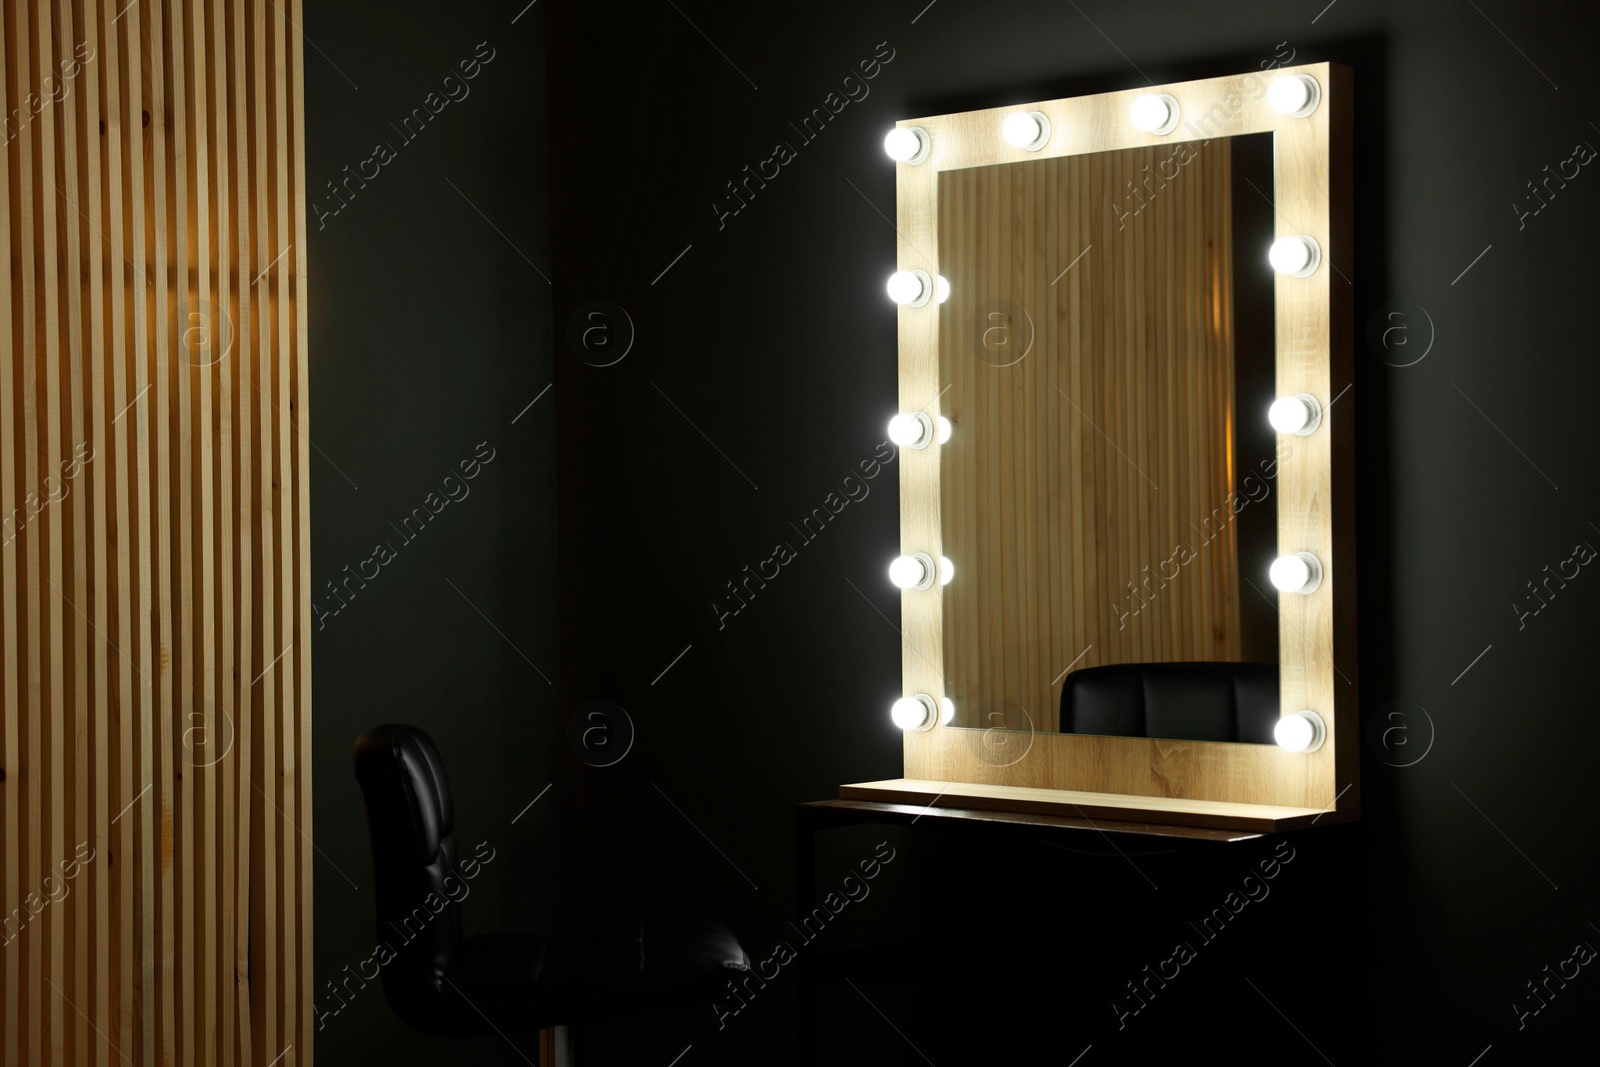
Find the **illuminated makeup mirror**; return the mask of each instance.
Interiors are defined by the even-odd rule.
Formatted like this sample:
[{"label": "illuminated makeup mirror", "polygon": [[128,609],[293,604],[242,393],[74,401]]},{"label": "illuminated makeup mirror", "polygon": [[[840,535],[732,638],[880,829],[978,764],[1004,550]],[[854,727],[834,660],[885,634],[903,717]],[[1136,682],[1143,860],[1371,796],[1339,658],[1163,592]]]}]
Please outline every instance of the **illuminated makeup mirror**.
[{"label": "illuminated makeup mirror", "polygon": [[[1328,63],[903,121],[889,153],[897,172],[899,262],[910,265],[894,313],[899,319],[901,505],[903,685],[905,779],[844,787],[846,797],[936,800],[942,782],[963,804],[1062,810],[1134,811],[1155,800],[1171,819],[1227,819],[1204,804],[1277,805],[1251,825],[1285,826],[1327,810],[1326,823],[1357,812],[1350,413],[1353,401],[1336,399],[1351,381],[1350,72]],[[930,448],[930,428],[944,418],[960,431]],[[948,300],[934,301],[931,279],[948,279]]]}]

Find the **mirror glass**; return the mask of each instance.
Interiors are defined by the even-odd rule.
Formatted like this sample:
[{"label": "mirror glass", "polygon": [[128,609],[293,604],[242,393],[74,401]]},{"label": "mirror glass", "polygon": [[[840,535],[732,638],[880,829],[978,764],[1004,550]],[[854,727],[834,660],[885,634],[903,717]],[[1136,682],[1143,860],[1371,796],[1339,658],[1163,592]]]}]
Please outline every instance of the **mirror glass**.
[{"label": "mirror glass", "polygon": [[956,575],[944,589],[944,674],[956,726],[1268,743],[1278,714],[1278,594],[1266,577],[1277,550],[1276,463],[1286,443],[1265,420],[1275,392],[1274,275],[1265,255],[1274,237],[1272,134],[1256,134],[942,172],[938,192],[939,261],[952,293],[940,309],[941,410],[955,426],[941,453],[942,542]]}]

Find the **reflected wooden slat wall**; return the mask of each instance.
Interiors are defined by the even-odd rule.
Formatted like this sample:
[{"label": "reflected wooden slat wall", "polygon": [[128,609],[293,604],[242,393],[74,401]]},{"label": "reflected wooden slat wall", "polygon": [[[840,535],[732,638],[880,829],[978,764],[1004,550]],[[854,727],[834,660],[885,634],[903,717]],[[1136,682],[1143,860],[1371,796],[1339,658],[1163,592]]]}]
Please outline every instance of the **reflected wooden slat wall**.
[{"label": "reflected wooden slat wall", "polygon": [[268,0],[2,0],[0,75],[6,154],[0,184],[5,361],[0,370],[0,817],[0,1066],[214,1063],[240,1067],[311,1064],[311,845],[310,700],[309,449],[300,3]]},{"label": "reflected wooden slat wall", "polygon": [[[1055,731],[1064,670],[1114,663],[1239,659],[1238,559],[1231,523],[1205,520],[1227,506],[1232,488],[1233,364],[1230,152],[1225,138],[1204,145],[1158,146],[949,171],[939,175],[939,248],[953,296],[940,310],[942,409],[955,423],[955,438],[941,451],[942,531],[958,579],[943,590],[946,693],[957,702],[957,725]],[[1180,543],[1193,552],[1192,563],[1173,559]]]}]

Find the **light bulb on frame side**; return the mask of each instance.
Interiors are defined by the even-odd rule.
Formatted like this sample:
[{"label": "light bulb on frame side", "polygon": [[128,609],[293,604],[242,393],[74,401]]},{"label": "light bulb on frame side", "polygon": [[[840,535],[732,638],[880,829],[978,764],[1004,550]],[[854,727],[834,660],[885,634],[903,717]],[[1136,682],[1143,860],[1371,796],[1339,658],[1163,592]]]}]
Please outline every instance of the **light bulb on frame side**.
[{"label": "light bulb on frame side", "polygon": [[933,441],[937,432],[931,417],[921,411],[896,414],[889,422],[887,430],[890,440],[897,446],[918,449],[927,448]]},{"label": "light bulb on frame side", "polygon": [[904,590],[925,590],[933,586],[937,572],[936,564],[929,554],[921,552],[910,555],[902,555],[893,560],[888,569],[889,578],[894,585]]},{"label": "light bulb on frame side", "polygon": [[931,726],[936,715],[935,705],[932,697],[926,694],[915,694],[897,699],[891,707],[891,718],[895,725],[903,730],[926,729]]},{"label": "light bulb on frame side", "polygon": [[1177,127],[1180,113],[1176,99],[1169,94],[1147,94],[1136,98],[1130,108],[1130,121],[1138,130],[1158,135],[1165,135]]},{"label": "light bulb on frame side", "polygon": [[927,159],[931,148],[931,142],[927,132],[922,126],[895,127],[885,137],[884,148],[887,155],[893,160],[911,165],[919,165]]},{"label": "light bulb on frame side", "polygon": [[1030,112],[1017,112],[1007,116],[1002,125],[1002,137],[1011,146],[1032,151],[1037,151],[1043,148],[1050,138],[1051,129],[1049,120],[1042,112],[1032,111]]},{"label": "light bulb on frame side", "polygon": [[1320,714],[1310,710],[1301,710],[1290,715],[1282,716],[1274,726],[1274,739],[1279,746],[1289,752],[1308,753],[1318,750],[1326,739],[1326,725]]},{"label": "light bulb on frame side", "polygon": [[1269,262],[1277,273],[1304,278],[1315,273],[1320,263],[1321,254],[1319,242],[1309,235],[1299,234],[1281,237],[1273,242],[1268,253]]},{"label": "light bulb on frame side", "polygon": [[886,289],[888,295],[896,304],[920,307],[928,303],[932,295],[934,286],[928,274],[920,269],[895,271],[887,280]]},{"label": "light bulb on frame side", "polygon": [[1277,557],[1269,569],[1269,580],[1279,591],[1288,593],[1309,594],[1319,588],[1323,575],[1323,570],[1319,559],[1307,551]]},{"label": "light bulb on frame side", "polygon": [[1308,436],[1319,428],[1322,417],[1322,408],[1315,396],[1308,393],[1301,393],[1291,396],[1280,397],[1270,405],[1267,415],[1269,423],[1278,433]]},{"label": "light bulb on frame side", "polygon": [[950,421],[942,416],[935,418],[920,411],[897,414],[892,417],[887,426],[888,437],[894,444],[902,448],[923,449],[936,442],[942,444],[948,441],[952,432]]},{"label": "light bulb on frame side", "polygon": [[1267,102],[1274,111],[1295,117],[1306,118],[1315,111],[1320,99],[1320,85],[1313,76],[1305,74],[1285,74],[1273,80],[1269,85],[1267,93]]}]

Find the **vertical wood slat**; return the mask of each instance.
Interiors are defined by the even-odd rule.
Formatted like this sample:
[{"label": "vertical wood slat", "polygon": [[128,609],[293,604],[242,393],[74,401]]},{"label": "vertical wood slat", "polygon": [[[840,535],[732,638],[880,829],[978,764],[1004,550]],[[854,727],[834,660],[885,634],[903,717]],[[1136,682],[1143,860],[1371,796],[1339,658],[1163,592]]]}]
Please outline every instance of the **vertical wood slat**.
[{"label": "vertical wood slat", "polygon": [[[307,275],[305,151],[304,38],[298,31],[290,37],[288,77],[278,79],[288,95],[289,143],[285,146],[288,183],[279,189],[288,206],[289,221],[285,236],[293,242],[293,260],[285,266],[286,301],[292,305],[293,327],[291,357],[286,360],[292,385],[295,423],[294,530],[295,542],[294,577],[298,607],[295,613],[296,731],[297,837],[300,853],[296,886],[298,925],[295,931],[299,969],[295,1000],[297,1025],[294,1047],[305,1051],[290,1064],[310,1064],[313,1041],[311,1002],[314,988],[312,946],[313,922],[311,752],[311,604],[309,336],[308,303],[303,280]],[[291,0],[292,26],[304,25],[302,0]]]},{"label": "vertical wood slat", "polygon": [[[7,781],[21,781],[16,769],[21,758],[22,680],[22,654],[19,648],[19,602],[24,595],[18,584],[19,567],[14,516],[19,504],[17,458],[18,411],[16,342],[17,312],[9,295],[0,308],[0,328],[5,332],[6,358],[0,369],[0,469],[0,716],[0,768],[10,768]],[[20,948],[13,949],[12,940],[21,934],[11,917],[22,904],[21,798],[15,786],[0,789],[0,824],[3,828],[4,865],[0,873],[0,938],[4,943],[0,968],[5,994],[0,1000],[0,1067],[18,1067],[20,1060],[22,984]],[[0,236],[9,251],[0,263],[0,289],[10,295],[16,286],[12,268],[14,245],[11,155],[15,134],[7,125],[7,160],[0,168]],[[0,27],[6,45],[0,58],[0,91],[7,101],[16,98],[12,53],[16,46],[15,24],[8,9]]]},{"label": "vertical wood slat", "polygon": [[[309,521],[302,99],[298,7],[246,0],[2,0],[0,90],[7,150],[0,175],[6,353],[0,379],[0,849],[0,1066],[207,1063],[248,1064],[311,1063],[310,986],[310,842],[294,827],[309,823]],[[281,680],[256,697],[255,673],[281,651]],[[250,282],[292,245],[257,288]]]},{"label": "vertical wood slat", "polygon": [[[89,604],[86,506],[90,495],[79,479],[79,490],[63,498],[64,524],[69,525],[71,542],[63,551],[64,582],[57,597],[66,625],[66,691],[71,700],[64,710],[62,750],[56,758],[62,773],[56,784],[61,810],[52,856],[70,855],[79,841],[87,840],[89,733],[89,630],[81,613]],[[53,199],[58,200],[60,281],[64,334],[60,341],[65,357],[65,416],[61,427],[62,475],[76,480],[82,469],[71,466],[84,434],[84,266],[81,251],[81,189],[79,110],[83,94],[66,94],[60,105]],[[64,928],[56,959],[61,966],[61,999],[73,1004],[88,1004],[87,928],[89,889],[69,895],[60,902]],[[66,1027],[60,1035],[64,1061],[85,1067],[89,1032],[85,1016],[62,1005]],[[76,39],[71,3],[50,5],[53,17],[52,38],[71,46]]]},{"label": "vertical wood slat", "polygon": [[[155,405],[148,395],[156,386],[150,375],[149,349],[151,342],[149,203],[147,198],[145,129],[150,112],[146,108],[146,54],[149,50],[140,12],[120,28],[126,50],[125,141],[131,255],[129,297],[132,331],[127,371],[130,381],[125,403],[117,409],[132,435],[132,502],[128,515],[134,559],[133,624],[138,645],[139,687],[131,724],[138,746],[134,762],[128,802],[138,821],[138,847],[130,852],[137,875],[138,940],[123,968],[129,974],[137,967],[138,980],[124,1036],[139,1041],[137,1054],[147,1063],[155,1063],[157,994],[156,975],[157,874],[155,865],[157,813],[160,803],[154,760],[158,652],[154,625],[151,495],[152,471],[150,412]],[[106,10],[108,38],[117,16]]]},{"label": "vertical wood slat", "polygon": [[[42,386],[38,398],[43,437],[40,477],[54,479],[59,468],[64,409],[61,394],[62,361],[59,226],[56,179],[60,148],[56,129],[58,109],[41,111],[37,194],[40,211],[42,310]],[[42,591],[47,640],[46,697],[42,706],[49,727],[44,739],[48,754],[48,834],[42,832],[41,876],[47,876],[53,857],[61,854],[64,831],[64,730],[66,715],[66,664],[64,605],[63,506],[52,506],[45,511],[44,579],[49,592]],[[64,909],[55,906],[44,915],[49,957],[44,970],[51,996],[40,989],[48,1031],[38,1050],[55,1062],[63,1061],[66,1042],[64,992]],[[50,4],[39,0],[33,14],[36,44],[36,67],[42,71],[53,67],[53,32]]]},{"label": "vertical wood slat", "polygon": [[[941,268],[963,294],[957,307],[985,310],[984,322],[942,322],[940,381],[953,383],[940,400],[961,431],[944,451],[941,524],[945,554],[971,563],[944,592],[945,680],[962,726],[1058,730],[1062,669],[1114,663],[1238,658],[1237,566],[1230,523],[1206,546],[1186,529],[1231,499],[1232,336],[1218,311],[1231,263],[1227,142],[1208,145],[1165,188],[1148,188],[1149,175],[1173,150],[1163,146],[948,171],[939,184]],[[1063,284],[1075,286],[1095,313],[1056,320]],[[1091,205],[1084,218],[1068,222],[1065,239],[1051,238],[1063,223],[1048,206],[1063,199]],[[1179,542],[1193,547],[1197,558],[1164,583],[1158,569]],[[1075,498],[1057,490],[1061,469],[1090,471],[1089,487]],[[1082,605],[1071,627],[1057,622],[1072,597]],[[1083,248],[1092,247],[1067,280],[1060,272]],[[1058,419],[1069,433],[1060,448],[1051,448]],[[974,341],[983,330],[998,330],[987,348]],[[986,314],[1009,306],[1000,320]]]},{"label": "vertical wood slat", "polygon": [[[281,818],[272,822],[281,855],[278,889],[281,913],[279,933],[279,1002],[282,1006],[279,1048],[292,1046],[296,971],[294,944],[296,889],[296,806],[294,802],[293,719],[293,579],[292,430],[287,411],[290,402],[288,360],[279,359],[274,366],[276,480],[273,511],[278,524],[278,567],[280,578],[274,591],[278,599],[279,647],[283,649],[279,691],[279,775],[272,790]],[[285,79],[276,76],[270,80],[272,188],[272,249],[284,249],[288,242],[287,119]],[[290,310],[284,284],[286,271],[272,274],[275,343],[281,351],[290,344]],[[287,28],[280,18],[272,21],[271,58],[273,71],[286,71]]]},{"label": "vertical wood slat", "polygon": [[[250,927],[251,788],[252,744],[253,615],[252,484],[250,458],[254,452],[250,414],[255,392],[248,387],[253,373],[251,324],[253,300],[241,274],[236,316],[234,320],[236,383],[232,391],[237,400],[238,417],[235,424],[238,485],[235,507],[238,535],[234,579],[238,625],[235,697],[231,732],[236,756],[226,764],[237,780],[232,794],[236,838],[234,868],[233,948],[225,981],[235,990],[233,1005],[237,1030],[225,1057],[237,1053],[240,1065],[250,1063],[251,1036]],[[251,82],[246,47],[247,28],[245,0],[231,0],[229,71],[232,85],[234,130],[233,165],[237,200],[235,250],[231,261],[252,272],[249,199],[251,150],[246,115]]]},{"label": "vertical wood slat", "polygon": [[181,98],[168,83],[170,28],[161,4],[140,5],[135,9],[147,37],[149,78],[145,96],[149,116],[144,148],[150,171],[148,233],[153,246],[151,318],[152,342],[146,354],[151,404],[134,410],[155,412],[146,438],[150,443],[154,489],[148,512],[154,545],[155,722],[152,771],[155,785],[150,797],[155,812],[154,853],[144,857],[155,877],[158,895],[155,910],[157,944],[152,953],[155,976],[154,1048],[163,1065],[176,1063],[175,1037],[178,1004],[174,913],[179,892],[174,865],[178,811],[172,755],[175,711],[172,694],[175,661],[172,556],[172,407],[182,405],[170,376],[170,322],[169,283],[175,271],[181,279],[182,264],[169,231],[175,216],[169,201],[168,131]]},{"label": "vertical wood slat", "polygon": [[[115,1017],[111,981],[114,966],[95,966],[100,951],[113,956],[117,945],[112,923],[109,834],[117,776],[111,748],[114,712],[111,694],[115,652],[104,639],[93,641],[92,707],[81,743],[89,750],[79,767],[92,766],[93,797],[81,786],[77,797],[80,834],[100,863],[90,862],[82,905],[85,919],[79,925],[81,939],[74,960],[85,1014],[79,1015],[81,1048],[76,1063],[107,1067],[112,1053],[111,1041],[102,1030],[90,1031],[89,1015],[109,1020]],[[92,62],[82,68],[81,180],[78,212],[87,224],[80,236],[86,266],[89,403],[90,432],[82,444],[89,451],[95,441],[109,454],[107,325],[107,255],[114,255],[99,235],[108,225],[102,199],[102,164],[101,129],[108,115],[100,94],[100,72]],[[88,451],[84,476],[92,492],[92,598],[84,595],[79,602],[92,605],[94,635],[111,634],[113,609],[109,578],[110,496],[108,454],[97,457]],[[89,52],[98,53],[99,31],[92,5],[79,0],[70,14],[82,27],[82,43]],[[69,28],[62,38],[76,49],[78,38]]]},{"label": "vertical wood slat", "polygon": [[234,912],[229,903],[235,890],[233,853],[236,837],[234,830],[233,760],[212,758],[233,723],[232,677],[235,628],[231,566],[233,537],[231,376],[223,373],[218,361],[223,347],[231,343],[232,331],[223,324],[233,319],[229,263],[237,262],[237,249],[229,232],[232,149],[228,136],[228,53],[225,6],[211,11],[206,55],[214,149],[215,219],[216,301],[206,332],[207,360],[203,372],[216,396],[216,428],[213,440],[216,448],[216,506],[204,512],[218,534],[215,557],[207,563],[207,581],[215,581],[219,624],[214,676],[207,689],[212,705],[207,714],[205,753],[208,870],[206,943],[203,953],[206,965],[207,1034],[202,1046],[210,1062],[231,1067],[234,1062],[234,1004],[229,977],[234,967]]},{"label": "vertical wood slat", "polygon": [[[35,499],[40,488],[38,411],[39,293],[36,274],[37,242],[35,161],[39,131],[31,121],[18,141],[17,208],[20,233],[20,284],[16,287],[23,297],[18,313],[21,323],[20,393],[23,466],[20,473],[25,492]],[[26,677],[24,763],[19,779],[25,789],[26,818],[22,832],[24,887],[38,886],[43,864],[39,837],[46,817],[40,785],[45,773],[39,735],[45,716],[42,677],[46,658],[40,644],[41,612],[42,541],[39,525],[30,521],[18,548],[25,567],[27,661],[18,674]],[[20,1059],[24,1062],[44,1056],[40,1044],[46,1005],[39,1000],[43,987],[41,930],[36,928],[21,946],[26,974],[23,992]],[[33,87],[31,11],[21,2],[14,9],[15,36],[9,43],[15,50],[19,100],[24,87]],[[30,514],[34,509],[31,499],[25,505]]]},{"label": "vertical wood slat", "polygon": [[[261,899],[262,906],[251,911],[250,956],[263,965],[252,969],[252,981],[262,986],[265,995],[252,997],[252,1034],[269,1050],[278,1049],[278,913],[276,836],[265,813],[272,805],[269,793],[276,778],[276,671],[263,671],[252,699],[255,759],[252,763],[252,875],[251,900]],[[250,374],[256,409],[256,433],[252,450],[257,462],[255,527],[258,531],[255,586],[258,606],[257,662],[268,665],[275,656],[274,542],[271,454],[270,365],[266,355],[272,351],[270,309],[258,301],[255,318],[258,356]],[[251,0],[252,91],[253,277],[270,264],[267,110],[267,0]],[[255,287],[271,284],[262,276]]]}]

